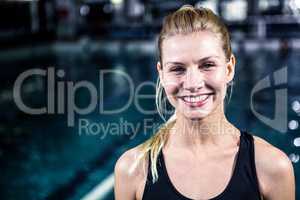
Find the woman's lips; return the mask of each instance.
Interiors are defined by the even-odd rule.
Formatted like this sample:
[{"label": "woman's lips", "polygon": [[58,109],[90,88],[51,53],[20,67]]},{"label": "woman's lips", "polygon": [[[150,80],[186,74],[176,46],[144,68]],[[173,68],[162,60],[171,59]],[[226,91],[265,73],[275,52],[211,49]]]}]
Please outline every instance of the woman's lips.
[{"label": "woman's lips", "polygon": [[203,95],[193,96],[188,96],[180,97],[181,101],[182,99],[184,103],[189,106],[194,107],[200,107],[204,105],[212,94],[207,94]]}]

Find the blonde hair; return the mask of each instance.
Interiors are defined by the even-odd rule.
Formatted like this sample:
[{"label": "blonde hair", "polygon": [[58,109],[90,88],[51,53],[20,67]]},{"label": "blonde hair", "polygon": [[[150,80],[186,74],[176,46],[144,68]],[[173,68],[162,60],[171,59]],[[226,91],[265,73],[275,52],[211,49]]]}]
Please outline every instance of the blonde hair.
[{"label": "blonde hair", "polygon": [[[222,43],[222,47],[224,51],[226,59],[229,60],[232,54],[229,32],[225,25],[218,16],[213,13],[210,9],[201,7],[199,8],[195,8],[189,5],[185,5],[173,13],[169,14],[164,20],[161,32],[160,32],[158,41],[159,57],[162,66],[163,66],[162,53],[162,44],[165,39],[172,36],[180,34],[188,34],[200,31],[209,31],[215,34],[219,39]],[[157,132],[149,139],[143,143],[138,146],[140,150],[142,156],[140,158],[144,160],[149,153],[150,155],[151,167],[152,183],[156,182],[158,178],[157,165],[157,160],[158,156],[164,145],[167,142],[169,130],[173,127],[176,121],[176,117],[175,113],[167,122],[165,117],[166,105],[166,101],[163,101],[163,99],[166,95],[158,77],[156,89],[156,106],[159,114],[165,122]]]}]

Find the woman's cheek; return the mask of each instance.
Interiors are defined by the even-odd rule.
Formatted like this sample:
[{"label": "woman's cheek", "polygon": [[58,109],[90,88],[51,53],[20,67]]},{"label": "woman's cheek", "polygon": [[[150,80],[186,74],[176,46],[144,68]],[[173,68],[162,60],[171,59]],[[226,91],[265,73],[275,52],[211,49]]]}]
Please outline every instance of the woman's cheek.
[{"label": "woman's cheek", "polygon": [[166,93],[170,95],[175,95],[178,90],[178,86],[179,84],[177,79],[173,77],[167,76],[164,77],[163,85]]},{"label": "woman's cheek", "polygon": [[219,72],[214,74],[206,80],[209,80],[209,83],[208,84],[212,86],[217,93],[221,94],[222,99],[225,98],[226,94],[226,81],[223,71],[221,71]]},{"label": "woman's cheek", "polygon": [[170,97],[173,96],[175,96],[177,94],[178,88],[175,84],[173,84],[169,83],[171,84],[166,84],[165,88],[164,86],[166,94]]},{"label": "woman's cheek", "polygon": [[174,108],[175,106],[176,108],[177,102],[177,101],[176,97],[179,90],[178,86],[178,82],[172,78],[166,79],[165,77],[163,85],[166,95],[166,96],[168,100]]}]

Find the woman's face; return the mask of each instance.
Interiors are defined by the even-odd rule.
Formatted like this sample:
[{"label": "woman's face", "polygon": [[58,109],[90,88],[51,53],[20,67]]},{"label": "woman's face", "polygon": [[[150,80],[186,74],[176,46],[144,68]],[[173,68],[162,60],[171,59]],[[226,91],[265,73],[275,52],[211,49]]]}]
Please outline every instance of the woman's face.
[{"label": "woman's face", "polygon": [[168,99],[175,109],[177,114],[181,114],[185,117],[191,119],[202,119],[217,109],[223,107],[223,101],[226,95],[226,84],[232,80],[234,75],[234,69],[235,61],[234,56],[231,56],[230,61],[228,62],[222,49],[220,40],[213,33],[203,31],[184,35],[178,35],[172,36],[164,40],[162,44],[162,67],[160,62],[157,65],[157,69]]}]

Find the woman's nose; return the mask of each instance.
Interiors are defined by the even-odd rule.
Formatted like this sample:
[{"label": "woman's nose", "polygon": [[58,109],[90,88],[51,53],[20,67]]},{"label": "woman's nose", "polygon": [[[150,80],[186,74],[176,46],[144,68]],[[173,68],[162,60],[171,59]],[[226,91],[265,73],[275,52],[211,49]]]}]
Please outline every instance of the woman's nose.
[{"label": "woman's nose", "polygon": [[204,86],[204,82],[203,75],[198,69],[189,69],[186,74],[184,82],[184,89],[186,89],[192,91],[197,90],[203,87]]}]

